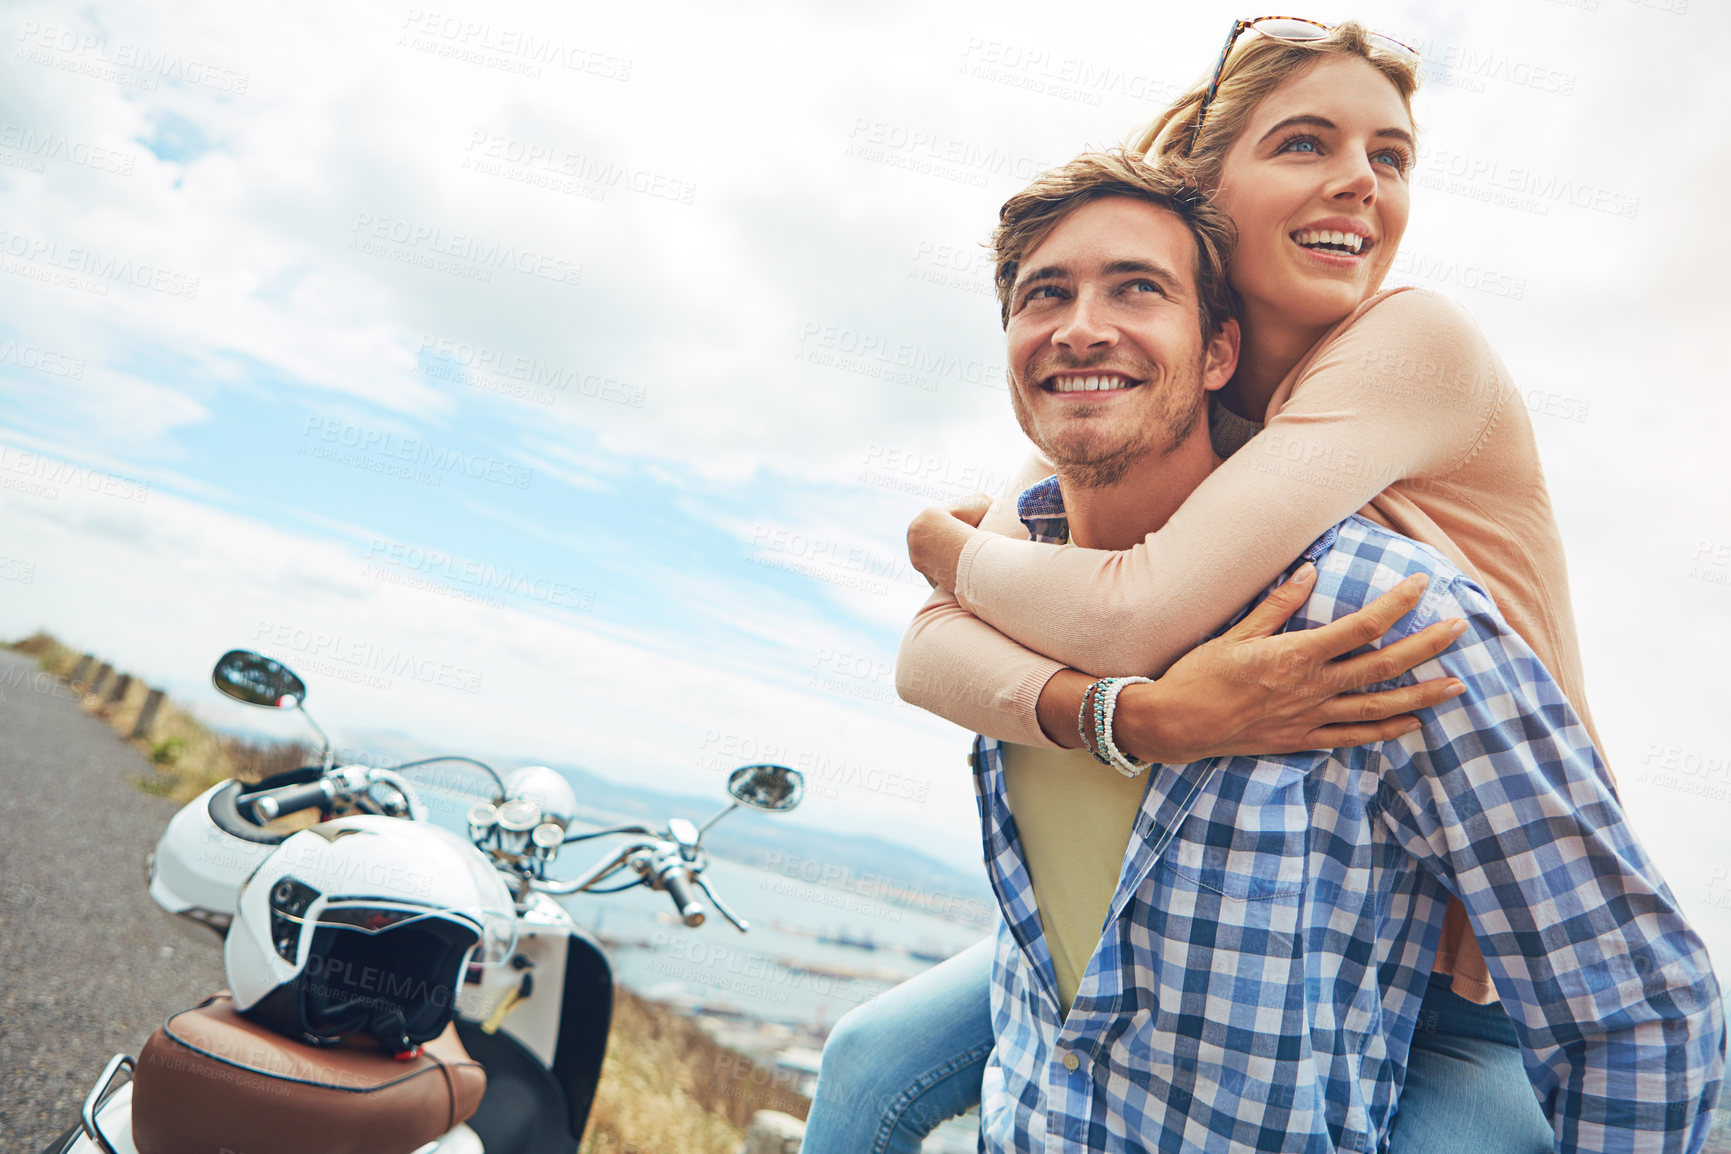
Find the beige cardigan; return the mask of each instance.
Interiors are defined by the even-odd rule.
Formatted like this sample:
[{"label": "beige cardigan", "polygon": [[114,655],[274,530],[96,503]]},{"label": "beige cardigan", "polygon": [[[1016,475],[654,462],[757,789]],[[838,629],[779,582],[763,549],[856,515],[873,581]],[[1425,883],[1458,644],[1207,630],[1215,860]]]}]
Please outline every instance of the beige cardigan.
[{"label": "beige cardigan", "polygon": [[[1036,458],[998,502],[960,559],[956,597],[937,595],[919,612],[904,638],[898,662],[898,688],[905,699],[977,732],[1023,744],[1050,747],[1035,714],[1039,691],[1065,665],[1093,674],[1159,674],[1260,592],[1325,529],[1356,512],[1437,549],[1484,585],[1508,621],[1550,670],[1602,749],[1588,714],[1564,557],[1526,408],[1479,329],[1461,307],[1427,292],[1397,289],[1374,296],[1330,330],[1289,373],[1270,402],[1266,427],[1203,482],[1160,530],[1129,550],[1105,551],[1033,543],[1015,517],[1015,495],[1051,468]],[[1482,1004],[1496,997],[1462,907],[1451,901],[1435,969],[1454,975],[1455,992]]]}]

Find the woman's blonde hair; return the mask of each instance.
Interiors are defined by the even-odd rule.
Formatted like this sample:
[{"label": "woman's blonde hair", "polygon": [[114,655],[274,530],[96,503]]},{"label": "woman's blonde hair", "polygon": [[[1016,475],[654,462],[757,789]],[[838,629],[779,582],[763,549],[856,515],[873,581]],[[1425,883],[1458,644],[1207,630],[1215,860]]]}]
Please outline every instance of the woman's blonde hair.
[{"label": "woman's blonde hair", "polygon": [[1411,120],[1411,100],[1420,80],[1415,58],[1374,45],[1363,25],[1349,21],[1335,26],[1321,39],[1299,42],[1282,41],[1248,31],[1240,35],[1198,132],[1196,123],[1210,79],[1205,77],[1145,129],[1130,138],[1126,150],[1163,166],[1171,165],[1190,185],[1216,191],[1226,154],[1245,130],[1257,107],[1276,87],[1334,55],[1364,59],[1393,83]]}]

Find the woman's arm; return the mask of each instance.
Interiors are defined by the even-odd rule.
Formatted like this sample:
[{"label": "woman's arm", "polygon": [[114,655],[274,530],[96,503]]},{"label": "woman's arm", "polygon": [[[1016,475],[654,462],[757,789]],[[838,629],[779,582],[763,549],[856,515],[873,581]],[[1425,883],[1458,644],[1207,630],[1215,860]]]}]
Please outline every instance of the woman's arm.
[{"label": "woman's arm", "polygon": [[1162,529],[1131,549],[1113,552],[1042,544],[971,531],[958,563],[956,595],[961,606],[1041,654],[1083,670],[1151,675],[1164,670],[1260,591],[1324,530],[1360,509],[1386,486],[1409,477],[1441,478],[1469,459],[1494,417],[1504,388],[1495,357],[1465,311],[1441,298],[1409,290],[1378,301],[1324,346],[1265,429],[1204,481]]},{"label": "woman's arm", "polygon": [[[1417,632],[1363,653],[1420,605],[1428,583],[1423,576],[1411,577],[1361,609],[1318,628],[1280,633],[1290,617],[1306,603],[1315,585],[1315,567],[1306,563],[1226,632],[1184,655],[1154,683],[1126,685],[1117,698],[1112,737],[1121,750],[1142,761],[1178,764],[1215,756],[1273,755],[1394,740],[1420,727],[1416,713],[1465,692],[1459,679],[1444,677],[1373,692],[1359,691],[1392,681],[1448,649],[1467,627],[1460,618],[1436,622]],[[1091,678],[1064,669],[1047,681],[1036,708],[1044,732],[1066,748],[1081,745],[1076,718]]]},{"label": "woman's arm", "polygon": [[897,658],[896,688],[902,699],[976,733],[1021,744],[1051,748],[1059,747],[1043,733],[1036,710],[1046,683],[1065,667],[1016,643],[960,607],[953,596],[940,590],[922,607],[905,633]]},{"label": "woman's arm", "polygon": [[[974,732],[1016,743],[1052,748],[1056,746],[1042,732],[1035,708],[1047,681],[1064,666],[1013,641],[959,606],[954,596],[940,587],[914,618],[904,636],[897,660],[897,690],[902,699]],[[979,530],[1026,541],[1028,534],[1015,512],[1021,492],[1054,472],[1048,461],[1035,452],[1020,468],[978,522]],[[910,529],[910,551],[923,519],[941,532],[951,525],[964,532],[975,531],[948,511],[935,520],[921,518]]]},{"label": "woman's arm", "polygon": [[[1421,602],[1423,579],[1408,580],[1359,611],[1319,628],[1282,635],[1279,631],[1310,594],[1315,570],[1307,564],[1229,630],[1187,654],[1154,683],[1127,686],[1119,696],[1113,731],[1118,747],[1139,760],[1182,764],[1209,756],[1282,753],[1390,740],[1418,728],[1413,713],[1458,695],[1462,684],[1446,677],[1372,693],[1357,690],[1389,681],[1446,650],[1465,625],[1458,620],[1442,622],[1358,657],[1345,657],[1374,643]],[[1078,712],[1092,677],[1034,654],[985,625],[940,591],[929,601],[907,633],[898,662],[898,690],[904,699],[974,731],[1021,744],[1055,748],[1079,748]],[[934,647],[952,645],[954,661],[942,660]]]}]

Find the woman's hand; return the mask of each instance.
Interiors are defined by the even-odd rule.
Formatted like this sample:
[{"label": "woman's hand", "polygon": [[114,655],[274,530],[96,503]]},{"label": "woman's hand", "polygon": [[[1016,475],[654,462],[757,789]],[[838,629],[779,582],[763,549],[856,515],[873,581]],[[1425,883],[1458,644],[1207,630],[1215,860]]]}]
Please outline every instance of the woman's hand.
[{"label": "woman's hand", "polygon": [[953,593],[961,552],[990,507],[991,498],[984,494],[974,494],[950,505],[929,507],[916,516],[909,526],[907,537],[910,564],[935,587]]},{"label": "woman's hand", "polygon": [[[1117,700],[1113,738],[1122,750],[1139,759],[1178,764],[1213,756],[1280,754],[1388,741],[1420,727],[1412,713],[1463,693],[1463,683],[1450,677],[1368,694],[1353,691],[1397,677],[1446,650],[1466,626],[1459,618],[1435,624],[1411,636],[1355,658],[1342,655],[1376,642],[1420,601],[1428,579],[1416,575],[1360,610],[1319,628],[1281,634],[1275,633],[1311,594],[1316,572],[1307,564],[1229,631],[1184,655],[1155,684],[1125,686]],[[1040,699],[1041,718],[1049,736],[1067,746],[1076,746],[1075,721],[1087,675],[1071,672],[1054,677]],[[1058,732],[1067,710],[1069,734]]]}]

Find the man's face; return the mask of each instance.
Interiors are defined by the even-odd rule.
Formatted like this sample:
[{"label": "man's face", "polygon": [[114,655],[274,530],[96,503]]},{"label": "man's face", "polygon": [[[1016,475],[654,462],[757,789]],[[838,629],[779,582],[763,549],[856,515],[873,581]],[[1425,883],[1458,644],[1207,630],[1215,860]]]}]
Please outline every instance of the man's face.
[{"label": "man's face", "polygon": [[1115,483],[1148,454],[1166,455],[1193,434],[1204,411],[1205,391],[1225,383],[1232,369],[1200,334],[1195,279],[1196,243],[1187,225],[1173,213],[1142,200],[1108,196],[1084,204],[1065,217],[1021,263],[1011,297],[1007,334],[1012,401],[1021,427],[1071,483],[1094,488]]}]

